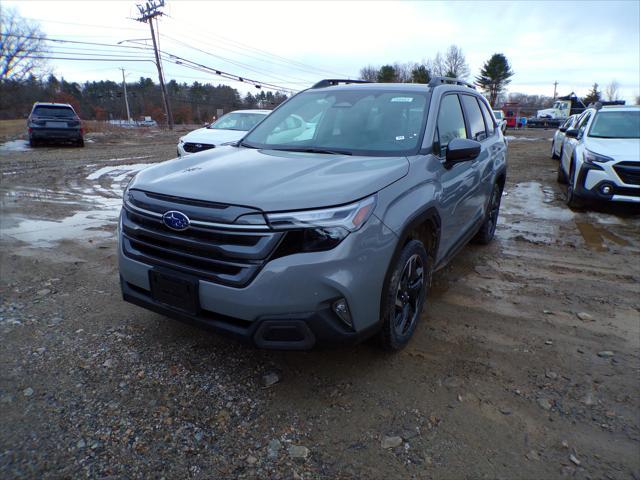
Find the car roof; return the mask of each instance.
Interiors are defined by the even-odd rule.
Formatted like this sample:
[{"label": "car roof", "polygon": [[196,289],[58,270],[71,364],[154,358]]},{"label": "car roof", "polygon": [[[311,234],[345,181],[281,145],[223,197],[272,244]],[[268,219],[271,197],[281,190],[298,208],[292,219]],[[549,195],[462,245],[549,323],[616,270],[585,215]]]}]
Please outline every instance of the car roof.
[{"label": "car roof", "polygon": [[272,112],[272,110],[262,109],[246,109],[244,110],[237,110],[227,113],[245,113],[262,114],[266,115]]},{"label": "car roof", "polygon": [[609,106],[604,106],[599,110],[602,111],[608,111],[612,110],[619,111],[636,111],[640,110],[640,105],[613,105]]},{"label": "car roof", "polygon": [[[410,91],[428,91],[430,87],[426,84],[410,83],[348,83],[346,84],[330,85],[330,86],[308,89],[312,91],[340,91],[370,89],[372,90],[393,91],[405,90]],[[446,85],[450,87],[454,85]]]},{"label": "car roof", "polygon": [[64,107],[73,108],[70,104],[66,103],[62,103],[44,102],[35,102],[33,107],[38,106],[45,106],[60,107]]}]

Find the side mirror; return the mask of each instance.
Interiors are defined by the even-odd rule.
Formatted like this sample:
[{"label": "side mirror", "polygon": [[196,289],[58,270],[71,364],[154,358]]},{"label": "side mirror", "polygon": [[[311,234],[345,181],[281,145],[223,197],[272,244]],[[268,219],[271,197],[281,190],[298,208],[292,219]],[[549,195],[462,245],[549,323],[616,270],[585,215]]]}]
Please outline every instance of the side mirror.
[{"label": "side mirror", "polygon": [[480,154],[481,148],[480,143],[474,140],[459,138],[455,138],[448,143],[446,154],[446,161],[449,163],[457,163],[475,159]]},{"label": "side mirror", "polygon": [[578,129],[567,129],[565,133],[567,137],[573,138],[577,138],[579,133]]},{"label": "side mirror", "polygon": [[561,132],[566,132],[567,130],[567,128],[565,127],[560,127],[559,130]]}]

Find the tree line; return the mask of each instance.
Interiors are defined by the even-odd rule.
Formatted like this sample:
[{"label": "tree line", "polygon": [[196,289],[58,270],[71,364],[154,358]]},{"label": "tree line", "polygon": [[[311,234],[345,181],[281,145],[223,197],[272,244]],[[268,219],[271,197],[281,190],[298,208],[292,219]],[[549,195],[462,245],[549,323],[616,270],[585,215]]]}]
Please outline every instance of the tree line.
[{"label": "tree line", "polygon": [[[370,65],[363,67],[360,71],[360,78],[369,81],[388,83],[398,82],[403,83],[429,83],[433,77],[448,77],[466,80],[470,74],[470,70],[463,52],[461,48],[452,44],[444,53],[438,52],[433,58],[418,62],[398,63],[383,65],[378,67]],[[494,53],[484,64],[479,75],[475,78],[475,82],[485,93],[491,105],[495,107],[510,81],[514,73],[505,55],[501,53]]]},{"label": "tree line", "polygon": [[[25,79],[5,79],[0,82],[0,119],[24,118],[28,115],[35,101],[67,103],[72,105],[81,118],[99,120],[126,119],[126,111],[123,84],[109,80],[85,82],[69,82],[50,74],[45,80],[30,75]],[[235,88],[225,85],[214,85],[206,83],[194,82],[190,85],[172,80],[166,84],[175,122],[179,124],[204,123],[211,120],[217,113],[217,109],[222,109],[225,113],[231,110],[249,108],[261,108],[272,109],[287,98],[285,94],[261,91],[256,94],[247,93],[243,98]],[[150,78],[141,77],[135,82],[127,82],[127,97],[132,118],[139,119],[148,115],[161,124],[166,122],[160,87]]]}]

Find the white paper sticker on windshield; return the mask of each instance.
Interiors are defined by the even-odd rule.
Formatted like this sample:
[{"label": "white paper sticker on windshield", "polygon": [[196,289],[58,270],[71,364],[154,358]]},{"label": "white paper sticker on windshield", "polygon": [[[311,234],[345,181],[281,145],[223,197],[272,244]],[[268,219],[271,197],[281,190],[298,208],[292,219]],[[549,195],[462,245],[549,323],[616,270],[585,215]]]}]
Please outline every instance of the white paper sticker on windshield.
[{"label": "white paper sticker on windshield", "polygon": [[394,138],[398,141],[404,140],[405,138],[405,136],[397,136]]},{"label": "white paper sticker on windshield", "polygon": [[404,102],[409,103],[413,101],[413,97],[394,97],[389,101],[394,102]]}]

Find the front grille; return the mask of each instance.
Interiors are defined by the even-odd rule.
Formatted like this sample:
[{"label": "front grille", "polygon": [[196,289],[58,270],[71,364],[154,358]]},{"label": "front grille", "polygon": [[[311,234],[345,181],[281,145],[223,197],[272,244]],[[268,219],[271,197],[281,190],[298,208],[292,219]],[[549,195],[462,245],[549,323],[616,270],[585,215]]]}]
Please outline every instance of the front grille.
[{"label": "front grille", "polygon": [[[234,219],[246,212],[248,208],[213,204],[205,207],[202,202],[165,196],[138,191],[128,193],[122,222],[123,250],[126,256],[146,264],[180,271],[211,282],[237,287],[242,287],[248,284],[266,263],[281,240],[283,233],[264,229],[246,227],[240,230],[235,228],[231,221],[220,224],[220,220]],[[182,231],[174,231],[165,226],[162,220],[162,213],[173,209],[182,211],[193,221],[199,224]],[[171,204],[168,199],[175,200]]]},{"label": "front grille", "polygon": [[640,185],[640,162],[624,161],[626,162],[620,162],[613,167],[616,173],[624,183],[634,185]]},{"label": "front grille", "polygon": [[206,150],[215,148],[215,145],[211,144],[191,143],[185,143],[183,146],[184,150],[189,153],[195,153]]}]

